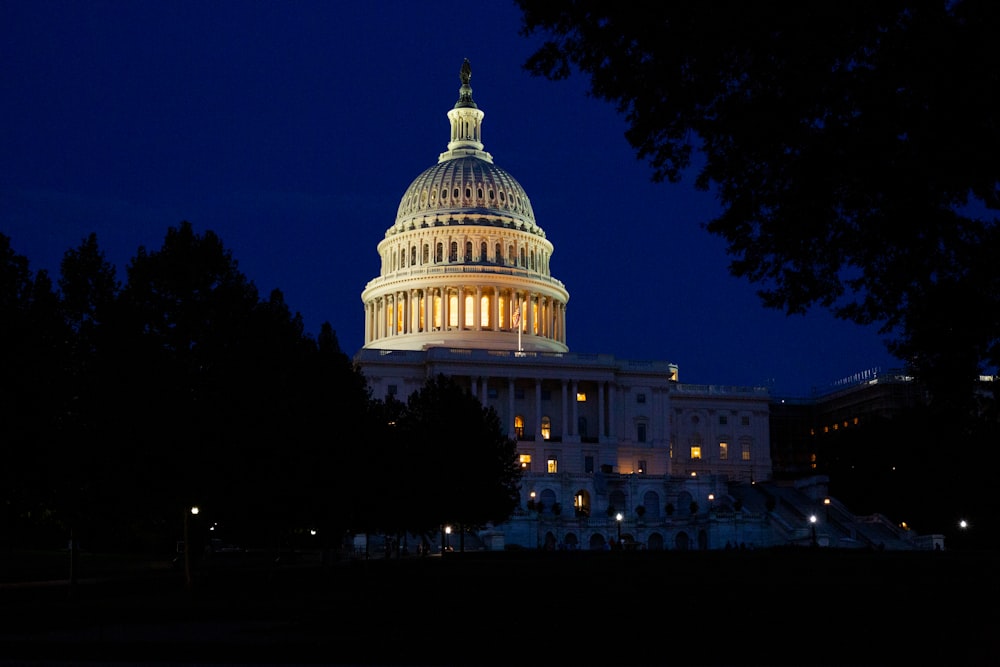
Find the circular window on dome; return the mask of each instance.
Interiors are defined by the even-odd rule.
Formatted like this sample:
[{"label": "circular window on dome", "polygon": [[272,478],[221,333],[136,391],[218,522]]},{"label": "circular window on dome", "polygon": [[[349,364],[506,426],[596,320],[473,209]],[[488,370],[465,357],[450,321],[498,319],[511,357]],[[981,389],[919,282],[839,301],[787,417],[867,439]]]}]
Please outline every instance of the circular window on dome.
[{"label": "circular window on dome", "polygon": [[447,189],[442,189],[441,193],[441,197],[443,200],[448,198],[448,193]]},{"label": "circular window on dome", "polygon": [[471,198],[471,188],[466,187],[468,188],[465,189],[465,197],[467,198]]},{"label": "circular window on dome", "polygon": [[502,202],[506,201],[505,200],[505,195],[504,191],[500,191],[499,194],[499,200]]},{"label": "circular window on dome", "polygon": [[488,195],[489,198],[492,202],[495,198],[495,194],[493,190],[489,190]]},{"label": "circular window on dome", "polygon": [[460,195],[460,191],[459,188],[455,187],[453,191],[453,197],[457,199],[458,199]]},{"label": "circular window on dome", "polygon": [[483,192],[482,188],[478,188],[477,191],[477,198],[482,199],[483,197]]}]

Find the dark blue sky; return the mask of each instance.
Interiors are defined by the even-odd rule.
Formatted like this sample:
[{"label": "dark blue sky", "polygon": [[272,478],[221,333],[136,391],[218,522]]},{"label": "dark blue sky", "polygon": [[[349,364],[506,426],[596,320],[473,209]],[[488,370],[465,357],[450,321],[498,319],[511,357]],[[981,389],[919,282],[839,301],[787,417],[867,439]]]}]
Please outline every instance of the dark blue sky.
[{"label": "dark blue sky", "polygon": [[570,351],[676,362],[683,382],[772,386],[775,394],[799,396],[864,369],[897,367],[875,331],[836,320],[821,310],[799,318],[763,309],[749,284],[729,277],[723,243],[699,227],[717,210],[713,195],[694,191],[691,177],[679,185],[655,184],[624,138],[625,123],[611,105],[588,98],[583,77],[557,83],[529,76],[520,67],[540,41],[519,36],[520,11],[505,0],[471,3],[448,0],[353,3],[335,1],[97,2],[32,0],[0,3],[0,230],[36,269],[57,273],[60,257],[92,231],[124,281],[125,267],[140,245],[158,250],[168,227],[188,219],[197,231],[215,230],[263,295],[278,287],[312,334],[328,320],[349,354],[361,347],[364,316],[359,293],[380,268],[376,248],[410,182],[444,152],[450,134],[446,113],[457,99],[462,58],[471,60],[473,97],[485,114],[483,138],[496,163],[517,178],[531,199],[538,223],[556,247],[550,268],[570,291],[567,328]]}]

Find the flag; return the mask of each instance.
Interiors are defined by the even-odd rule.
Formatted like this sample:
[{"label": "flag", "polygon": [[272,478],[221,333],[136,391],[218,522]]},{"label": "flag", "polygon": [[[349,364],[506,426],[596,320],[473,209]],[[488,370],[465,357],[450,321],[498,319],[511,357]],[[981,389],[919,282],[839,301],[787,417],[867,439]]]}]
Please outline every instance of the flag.
[{"label": "flag", "polygon": [[512,318],[512,328],[515,329],[519,327],[520,321],[520,305],[518,304],[515,308]]}]

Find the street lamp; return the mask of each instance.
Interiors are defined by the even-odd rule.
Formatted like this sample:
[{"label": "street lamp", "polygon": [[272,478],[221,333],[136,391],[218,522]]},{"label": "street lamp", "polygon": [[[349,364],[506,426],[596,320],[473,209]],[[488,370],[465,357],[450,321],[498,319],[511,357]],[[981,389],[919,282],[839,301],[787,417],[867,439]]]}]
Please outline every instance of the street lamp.
[{"label": "street lamp", "polygon": [[620,511],[616,514],[617,530],[617,538],[618,544],[620,547],[622,542],[621,533],[621,523],[623,519],[623,515]]},{"label": "street lamp", "polygon": [[192,583],[190,547],[190,538],[189,517],[192,515],[198,515],[200,511],[199,506],[193,506],[184,512],[183,536],[184,550],[184,557],[185,579],[186,586],[190,587]]},{"label": "street lamp", "polygon": [[445,537],[445,551],[449,550],[450,544],[450,536],[452,529],[450,525],[446,525],[444,529]]}]

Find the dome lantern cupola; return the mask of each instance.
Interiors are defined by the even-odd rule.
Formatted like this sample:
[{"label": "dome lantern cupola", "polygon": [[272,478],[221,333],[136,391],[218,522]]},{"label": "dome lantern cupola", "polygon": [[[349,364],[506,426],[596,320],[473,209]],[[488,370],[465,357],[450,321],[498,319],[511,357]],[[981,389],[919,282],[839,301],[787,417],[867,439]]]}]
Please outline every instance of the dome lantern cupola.
[{"label": "dome lantern cupola", "polygon": [[451,139],[448,145],[448,151],[439,155],[439,162],[464,156],[473,155],[488,162],[492,163],[492,156],[484,151],[481,136],[482,121],[485,114],[479,110],[472,98],[472,89],[470,85],[471,75],[471,66],[468,59],[464,60],[460,73],[462,83],[459,99],[447,114],[451,124]]},{"label": "dome lantern cupola", "polygon": [[567,352],[565,308],[570,296],[561,282],[550,276],[550,260],[554,248],[536,222],[527,194],[513,177],[495,164],[480,139],[484,114],[472,99],[471,66],[466,58],[460,71],[459,99],[448,113],[451,133],[447,151],[439,155],[438,162],[417,177],[402,196],[395,221],[377,247],[382,262],[380,276],[370,281],[361,295],[365,308],[365,349],[421,350],[436,347],[554,352]]}]

